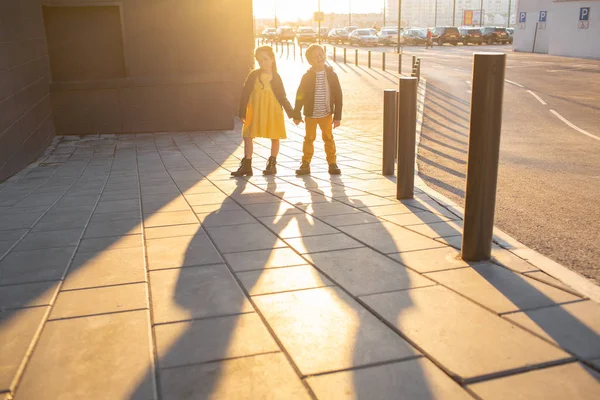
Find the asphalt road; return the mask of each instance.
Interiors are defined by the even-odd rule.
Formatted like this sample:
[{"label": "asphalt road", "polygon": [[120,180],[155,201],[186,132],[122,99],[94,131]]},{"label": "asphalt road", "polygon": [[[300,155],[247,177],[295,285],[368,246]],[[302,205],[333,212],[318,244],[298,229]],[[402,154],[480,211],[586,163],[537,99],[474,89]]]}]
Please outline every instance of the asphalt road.
[{"label": "asphalt road", "polygon": [[[472,60],[473,52],[506,52],[507,59],[500,158],[495,221],[498,227],[528,246],[600,284],[600,117],[600,61],[511,52],[511,46],[500,45],[482,46],[445,46],[430,48],[408,46],[403,48],[402,71],[409,74],[412,55],[422,58],[422,75],[427,81],[427,87],[422,135],[418,155],[420,175],[433,188],[462,205],[464,201],[470,111]],[[343,124],[367,131],[382,131],[382,89],[397,87],[398,57],[393,48],[378,47],[367,49],[348,46],[336,46],[336,63],[333,58],[333,46],[326,45],[330,63],[340,76],[345,95]],[[293,80],[283,78],[292,99],[300,72],[309,66],[285,47],[280,53],[278,62]],[[386,52],[386,71],[382,71],[382,52]],[[347,64],[343,63],[343,47],[347,47]],[[372,69],[367,68],[369,49]],[[357,49],[359,66],[354,64]]]}]

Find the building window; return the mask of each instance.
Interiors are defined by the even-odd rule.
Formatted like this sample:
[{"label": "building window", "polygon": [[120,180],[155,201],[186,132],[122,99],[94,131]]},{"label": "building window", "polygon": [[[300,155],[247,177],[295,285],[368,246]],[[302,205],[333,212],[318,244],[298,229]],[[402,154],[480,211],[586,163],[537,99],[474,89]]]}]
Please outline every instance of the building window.
[{"label": "building window", "polygon": [[120,12],[120,8],[116,6],[84,6],[64,7],[44,6],[43,10],[52,80],[54,82],[67,82],[125,78],[125,67]]}]

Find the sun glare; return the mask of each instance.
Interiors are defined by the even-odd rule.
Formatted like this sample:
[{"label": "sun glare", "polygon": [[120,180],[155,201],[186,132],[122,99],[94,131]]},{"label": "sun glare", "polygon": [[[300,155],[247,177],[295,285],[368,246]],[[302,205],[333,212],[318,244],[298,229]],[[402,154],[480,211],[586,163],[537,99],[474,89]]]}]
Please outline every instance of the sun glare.
[{"label": "sun glare", "polygon": [[[318,0],[308,0],[304,1],[292,0],[253,0],[253,8],[255,18],[265,19],[272,18],[276,15],[279,23],[283,23],[312,18],[313,12],[318,11]],[[326,13],[336,13],[341,14],[348,13],[350,9],[354,13],[376,13],[381,12],[382,4],[374,4],[370,1],[360,0],[320,0],[320,10]]]}]

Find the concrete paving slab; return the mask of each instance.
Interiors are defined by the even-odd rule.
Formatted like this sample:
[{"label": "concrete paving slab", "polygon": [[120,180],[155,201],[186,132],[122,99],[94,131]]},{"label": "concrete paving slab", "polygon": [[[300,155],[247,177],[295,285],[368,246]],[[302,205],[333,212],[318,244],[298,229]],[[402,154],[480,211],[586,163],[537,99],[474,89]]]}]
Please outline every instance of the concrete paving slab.
[{"label": "concrete paving slab", "polygon": [[223,255],[233,270],[237,272],[252,270],[259,270],[273,268],[302,265],[306,265],[306,260],[297,254],[295,251],[289,248],[276,248],[268,250],[251,251],[227,254]]},{"label": "concrete paving slab", "polygon": [[347,214],[359,213],[360,211],[355,208],[343,203],[337,202],[330,203],[317,203],[299,207],[307,213],[317,217],[322,217],[334,215]]},{"label": "concrete paving slab", "polygon": [[363,212],[358,212],[350,214],[336,215],[322,217],[318,217],[328,224],[337,227],[352,225],[357,225],[373,223],[380,223],[381,221],[376,217],[370,214]]},{"label": "concrete paving slab", "polygon": [[110,221],[114,221],[126,219],[138,219],[141,223],[141,217],[142,215],[139,209],[134,211],[130,211],[111,213],[93,214],[90,223],[105,222]]},{"label": "concrete paving slab", "polygon": [[146,245],[149,270],[195,266],[222,263],[223,260],[209,239],[206,234],[202,233],[194,236],[184,236],[156,239],[147,240]]},{"label": "concrete paving slab", "polygon": [[433,239],[438,242],[452,247],[460,251],[462,247],[462,235],[458,236],[452,236]]},{"label": "concrete paving slab", "polygon": [[61,196],[60,194],[56,194],[38,195],[34,192],[33,194],[20,201],[15,205],[18,207],[29,207],[46,206],[50,206],[57,202]]},{"label": "concrete paving slab", "polygon": [[353,196],[349,197],[339,196],[335,196],[336,200],[344,203],[354,207],[360,208],[372,206],[383,205],[392,205],[397,204],[397,201],[384,198],[378,196],[370,195],[363,195],[361,196]]},{"label": "concrete paving slab", "polygon": [[231,200],[227,200],[222,203],[211,204],[203,205],[192,205],[193,212],[200,214],[211,213],[217,211],[240,210],[242,210],[242,208]]},{"label": "concrete paving slab", "polygon": [[472,264],[463,261],[460,257],[460,252],[447,246],[441,247],[442,248],[413,251],[394,254],[390,254],[390,257],[400,262],[410,268],[418,272],[422,273],[467,267]]},{"label": "concrete paving slab", "polygon": [[4,241],[0,241],[0,257],[1,259],[4,255],[6,253],[13,247],[18,240],[19,239],[15,239],[15,240]]},{"label": "concrete paving slab", "polygon": [[575,303],[506,315],[505,318],[520,325],[584,359],[592,359],[600,356],[600,304],[590,301],[584,301]]},{"label": "concrete paving slab", "polygon": [[97,238],[83,239],[78,248],[79,252],[99,251],[137,247],[142,247],[143,245],[142,235],[136,235],[117,236]]},{"label": "concrete paving slab", "polygon": [[123,192],[124,193],[112,194],[116,192],[109,192],[103,191],[103,193],[100,198],[100,202],[109,201],[129,200],[133,200],[137,199],[139,202],[140,196],[140,195],[138,191]]},{"label": "concrete paving slab", "polygon": [[40,329],[44,318],[50,307],[34,307],[17,310],[10,310],[0,311],[0,354],[2,354],[2,366],[0,369],[0,391],[10,391],[14,390],[16,384],[15,379],[18,371],[35,336]]},{"label": "concrete paving slab", "polygon": [[190,209],[190,207],[185,200],[176,200],[161,202],[144,202],[142,205],[142,210],[144,215],[147,216],[156,213],[172,212],[181,211],[186,211]]},{"label": "concrete paving slab", "polygon": [[145,282],[144,283],[131,284],[70,291],[61,291],[58,296],[50,314],[49,320],[53,320],[77,317],[136,310],[143,309],[148,309],[148,295]]},{"label": "concrete paving slab", "polygon": [[285,239],[287,238],[304,237],[337,233],[339,232],[335,229],[307,214],[302,215],[291,215],[259,218],[259,220],[280,237]]},{"label": "concrete paving slab", "polygon": [[409,357],[419,354],[416,350],[340,289],[334,288],[320,288],[253,297],[255,303],[303,375],[309,375]]},{"label": "concrete paving slab", "polygon": [[479,377],[488,376],[511,370],[528,369],[571,358],[569,354],[516,327],[500,317],[494,315],[479,306],[441,286],[429,287],[362,297],[361,299],[380,315],[395,326],[401,332],[439,363],[451,374],[464,381]]},{"label": "concrete paving slab", "polygon": [[162,212],[156,213],[149,215],[144,215],[144,226],[145,228],[161,226],[177,225],[186,224],[190,224],[198,222],[194,214],[190,209],[186,211]]},{"label": "concrete paving slab", "polygon": [[243,210],[229,210],[225,211],[221,211],[205,214],[197,214],[198,219],[200,220],[201,224],[208,227],[238,225],[251,223],[255,223],[258,221],[250,214]]},{"label": "concrete paving slab", "polygon": [[155,326],[156,343],[160,368],[166,368],[248,356],[272,352],[280,352],[279,348],[260,318],[256,313],[249,313],[239,315],[159,325]]},{"label": "concrete paving slab", "polygon": [[64,210],[54,211],[56,210],[51,210],[45,215],[33,226],[32,231],[49,231],[65,229],[80,228],[84,228],[90,218],[90,211],[78,212],[71,212]]},{"label": "concrete paving slab", "polygon": [[286,267],[256,271],[240,272],[236,274],[244,287],[251,296],[314,288],[329,286],[333,286],[333,283],[322,275],[313,267],[309,265]]},{"label": "concrete paving slab", "polygon": [[415,232],[431,238],[447,237],[452,236],[462,235],[462,221],[451,221],[447,220],[443,222],[426,223],[428,224],[411,225],[407,228]]},{"label": "concrete paving slab", "polygon": [[434,282],[408,269],[387,257],[380,254],[369,248],[364,247],[347,250],[342,250],[319,253],[313,253],[306,256],[310,261],[353,295],[358,296],[395,290],[401,290],[410,288],[434,285]]},{"label": "concrete paving slab", "polygon": [[381,218],[394,223],[398,225],[405,226],[410,226],[417,225],[425,223],[440,222],[448,221],[450,219],[444,216],[425,211],[420,212],[390,215],[381,217]]},{"label": "concrete paving slab", "polygon": [[543,283],[492,264],[486,264],[459,269],[430,273],[427,276],[468,298],[490,309],[499,314],[504,313],[537,308],[579,300],[579,297]]},{"label": "concrete paving slab", "polygon": [[248,224],[237,226],[213,227],[207,227],[206,230],[215,243],[219,250],[223,253],[243,252],[253,250],[264,250],[279,247],[288,247],[283,243],[276,236],[259,223],[254,224]]},{"label": "concrete paving slab", "polygon": [[279,202],[277,203],[271,203],[253,204],[245,205],[244,207],[248,212],[256,217],[266,217],[280,215],[290,215],[301,214],[305,212],[286,202]]},{"label": "concrete paving slab", "polygon": [[11,251],[0,263],[0,284],[2,285],[57,280],[62,279],[74,251],[76,247],[65,247],[61,248],[57,248],[37,250],[19,251]]},{"label": "concrete paving slab", "polygon": [[364,247],[363,244],[351,238],[347,235],[342,233],[337,233],[325,235],[304,237],[286,240],[289,245],[297,251],[302,254],[326,251]]},{"label": "concrete paving slab", "polygon": [[378,250],[385,253],[394,253],[443,247],[445,246],[431,239],[425,237],[412,232],[407,229],[389,222],[383,222],[375,224],[345,226],[339,227],[340,230]]},{"label": "concrete paving slab", "polygon": [[53,281],[49,282],[46,282],[23,284],[3,286],[0,291],[0,310],[14,309],[18,308],[40,306],[49,305],[58,288],[60,281]]},{"label": "concrete paving slab", "polygon": [[506,377],[470,385],[469,389],[482,398],[494,400],[507,399],[556,400],[568,399],[589,400],[597,399],[600,388],[600,374],[579,363],[570,363],[570,364],[558,366]]},{"label": "concrete paving slab", "polygon": [[331,202],[333,198],[315,193],[309,194],[305,192],[303,194],[299,193],[283,194],[282,199],[298,207],[304,205],[319,203],[324,202]]},{"label": "concrete paving slab", "polygon": [[14,230],[0,230],[0,241],[10,241],[15,242],[25,235],[28,231],[27,229],[18,229]]},{"label": "concrete paving slab", "polygon": [[6,213],[0,216],[0,231],[7,230],[28,229],[32,227],[37,221],[41,216],[44,212],[39,212],[35,213],[28,213],[16,214]]},{"label": "concrete paving slab", "polygon": [[250,400],[259,399],[311,399],[310,395],[283,354],[277,353],[245,357],[212,363],[165,369],[160,372],[162,398],[169,399],[198,398],[230,399]]},{"label": "concrete paving slab", "polygon": [[184,196],[188,202],[192,206],[200,206],[212,204],[220,204],[224,202],[229,199],[228,196],[220,192],[214,193],[192,194],[185,194]]},{"label": "concrete paving slab", "polygon": [[310,377],[306,380],[318,399],[362,399],[381,400],[399,398],[422,400],[445,399],[473,399],[468,393],[431,362],[425,358],[416,359],[383,365]]},{"label": "concrete paving slab", "polygon": [[185,236],[190,236],[204,234],[204,232],[201,228],[198,222],[192,224],[176,225],[148,228],[144,228],[144,234],[146,239],[155,239],[172,237]]},{"label": "concrete paving slab", "polygon": [[254,311],[241,289],[225,265],[219,265],[155,271],[150,271],[150,284],[154,317],[154,322],[158,324],[162,323],[243,313]]},{"label": "concrete paving slab", "polygon": [[99,194],[95,195],[69,195],[65,196],[58,201],[53,207],[57,209],[62,209],[69,208],[75,206],[86,206],[91,207],[95,206],[100,196]]},{"label": "concrete paving slab", "polygon": [[150,337],[148,333],[149,315],[147,311],[128,312],[47,322],[17,390],[15,399],[37,399],[41,398],[56,399],[71,399],[80,398],[83,392],[86,398],[124,398],[147,399],[153,398],[154,385],[152,377],[147,376],[149,370],[153,370]]},{"label": "concrete paving slab", "polygon": [[524,275],[558,288],[562,290],[566,291],[579,297],[585,297],[579,293],[574,289],[568,286],[557,279],[554,278],[542,271],[533,271],[531,272],[525,272]]},{"label": "concrete paving slab", "polygon": [[536,267],[519,257],[515,255],[511,252],[505,249],[497,248],[492,247],[492,257],[493,261],[510,269],[517,272],[526,272],[539,270]]},{"label": "concrete paving slab", "polygon": [[61,247],[70,247],[77,246],[83,232],[83,227],[78,229],[74,229],[56,230],[44,232],[29,232],[19,243],[14,249],[14,251],[34,250]]},{"label": "concrete paving slab", "polygon": [[95,238],[102,237],[132,235],[141,233],[141,221],[138,217],[134,219],[125,219],[101,221],[90,221],[84,233],[83,238]]},{"label": "concrete paving slab", "polygon": [[94,212],[95,214],[112,213],[119,212],[136,211],[140,210],[140,201],[137,199],[131,199],[128,200],[99,201],[96,208]]},{"label": "concrete paving slab", "polygon": [[122,249],[106,250],[99,252],[95,251],[89,252],[77,252],[68,273],[63,286],[63,290],[78,289],[121,284],[141,282],[146,282],[146,275],[143,252],[141,248],[124,248]]}]

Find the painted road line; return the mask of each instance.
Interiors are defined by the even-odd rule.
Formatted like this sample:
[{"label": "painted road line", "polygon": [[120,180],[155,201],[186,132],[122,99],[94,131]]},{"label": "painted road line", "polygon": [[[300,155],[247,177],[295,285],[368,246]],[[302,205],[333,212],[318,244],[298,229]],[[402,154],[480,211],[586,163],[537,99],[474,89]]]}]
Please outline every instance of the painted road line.
[{"label": "painted road line", "polygon": [[509,79],[505,79],[506,82],[510,83],[519,87],[523,88],[524,86],[513,81],[507,80]]},{"label": "painted road line", "polygon": [[594,135],[589,133],[573,124],[553,109],[550,109],[550,112],[553,113],[553,114],[567,125],[577,131],[583,134],[592,138],[600,141],[600,137]]},{"label": "painted road line", "polygon": [[540,97],[530,90],[527,90],[528,94],[529,93],[535,98],[543,105],[544,105],[548,104],[543,100]]}]

